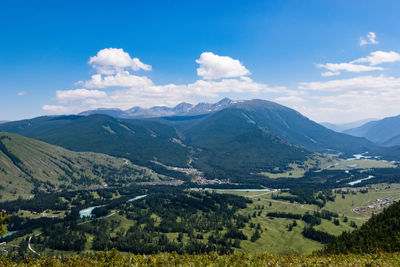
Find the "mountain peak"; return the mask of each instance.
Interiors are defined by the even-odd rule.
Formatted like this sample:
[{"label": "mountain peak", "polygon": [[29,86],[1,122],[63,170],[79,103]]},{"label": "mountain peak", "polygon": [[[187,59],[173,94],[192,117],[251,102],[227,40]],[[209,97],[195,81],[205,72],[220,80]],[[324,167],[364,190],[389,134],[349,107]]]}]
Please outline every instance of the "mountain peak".
[{"label": "mountain peak", "polygon": [[233,102],[231,99],[226,97],[226,98],[221,99],[220,101],[215,104],[228,104]]},{"label": "mountain peak", "polygon": [[172,109],[174,112],[181,113],[185,113],[190,111],[193,107],[193,105],[189,103],[185,102],[181,102],[181,103],[177,105]]}]

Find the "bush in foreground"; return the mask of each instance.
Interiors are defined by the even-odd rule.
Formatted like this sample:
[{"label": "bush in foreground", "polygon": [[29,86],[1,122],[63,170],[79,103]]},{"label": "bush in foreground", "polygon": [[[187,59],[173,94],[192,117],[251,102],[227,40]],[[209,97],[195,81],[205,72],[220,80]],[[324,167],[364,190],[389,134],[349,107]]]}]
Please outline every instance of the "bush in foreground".
[{"label": "bush in foreground", "polygon": [[142,255],[126,254],[122,255],[116,250],[103,252],[90,257],[81,257],[77,256],[61,259],[57,259],[53,257],[44,257],[40,259],[29,258],[19,262],[12,258],[3,256],[0,260],[0,266],[56,266],[80,266],[84,267],[103,266],[400,266],[400,253],[383,253],[356,255],[352,254],[330,255],[323,256],[319,255],[302,256],[298,255],[282,255],[260,254],[237,253],[228,255],[219,255],[215,253],[196,255],[179,255],[175,253],[165,253],[153,255]]}]

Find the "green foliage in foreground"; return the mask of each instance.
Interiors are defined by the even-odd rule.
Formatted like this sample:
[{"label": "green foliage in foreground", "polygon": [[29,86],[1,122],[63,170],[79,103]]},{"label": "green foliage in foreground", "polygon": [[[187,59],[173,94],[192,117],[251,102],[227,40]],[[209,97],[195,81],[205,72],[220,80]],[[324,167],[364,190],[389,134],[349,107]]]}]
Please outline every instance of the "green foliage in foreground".
[{"label": "green foliage in foreground", "polygon": [[219,255],[215,253],[196,255],[179,255],[175,253],[166,253],[146,256],[130,254],[122,255],[117,250],[113,250],[88,257],[78,257],[78,256],[61,259],[57,259],[53,257],[44,257],[40,259],[29,258],[22,261],[18,262],[11,257],[8,258],[4,256],[0,259],[0,266],[83,266],[151,266],[400,266],[400,253],[383,253],[358,255],[348,254],[324,256],[313,255],[309,256],[258,254],[254,255],[246,253],[239,253],[227,255]]}]

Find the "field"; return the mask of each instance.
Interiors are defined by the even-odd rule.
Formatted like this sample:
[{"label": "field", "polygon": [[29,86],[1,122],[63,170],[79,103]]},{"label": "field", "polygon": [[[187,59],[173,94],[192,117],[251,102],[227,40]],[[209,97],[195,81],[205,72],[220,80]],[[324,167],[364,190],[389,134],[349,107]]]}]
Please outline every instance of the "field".
[{"label": "field", "polygon": [[[314,251],[323,248],[322,244],[303,237],[301,233],[305,225],[303,221],[297,220],[297,226],[292,231],[288,231],[286,225],[291,224],[294,220],[282,218],[269,218],[265,216],[267,212],[285,212],[303,214],[308,211],[311,212],[321,209],[314,205],[301,204],[272,199],[271,195],[277,192],[260,192],[238,191],[221,191],[225,193],[235,194],[247,197],[253,199],[253,204],[249,205],[247,209],[240,211],[243,214],[252,214],[260,211],[259,206],[264,206],[261,216],[257,216],[253,219],[256,223],[260,223],[262,229],[268,228],[261,233],[261,238],[254,243],[247,240],[241,242],[242,248],[238,251],[247,252],[265,252],[283,254],[295,252],[301,254],[309,254]],[[335,225],[332,221],[322,220],[320,225],[315,226],[316,229],[335,235],[339,235],[344,231],[350,231],[355,229],[349,226],[352,220],[359,226],[363,224],[370,217],[372,213],[359,214],[353,210],[358,207],[364,207],[377,200],[389,197],[400,198],[400,184],[379,184],[371,186],[367,193],[362,193],[358,192],[346,194],[342,198],[342,194],[337,192],[335,202],[328,202],[323,209],[334,212],[339,214],[340,225]],[[244,231],[249,235],[255,231],[247,226]],[[348,218],[348,222],[343,222],[343,216]],[[378,208],[375,212],[381,212]]]}]

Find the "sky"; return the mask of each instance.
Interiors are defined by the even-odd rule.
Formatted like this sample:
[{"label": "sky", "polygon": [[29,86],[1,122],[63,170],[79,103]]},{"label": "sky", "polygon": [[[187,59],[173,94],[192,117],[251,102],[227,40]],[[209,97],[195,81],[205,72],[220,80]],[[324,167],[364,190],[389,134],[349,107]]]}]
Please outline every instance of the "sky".
[{"label": "sky", "polygon": [[183,101],[195,104],[199,102],[215,102],[225,97],[236,100],[256,98],[270,100],[295,109],[316,122],[344,123],[369,118],[381,118],[400,114],[400,38],[399,1],[340,0],[276,1],[151,1],[35,1],[1,0],[0,5],[0,120],[18,120],[44,115],[71,114],[98,108],[113,108],[128,109],[134,106],[149,107],[159,105],[173,106]]}]

